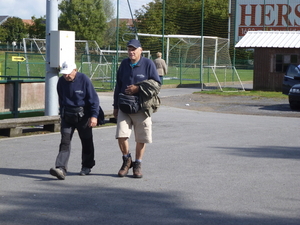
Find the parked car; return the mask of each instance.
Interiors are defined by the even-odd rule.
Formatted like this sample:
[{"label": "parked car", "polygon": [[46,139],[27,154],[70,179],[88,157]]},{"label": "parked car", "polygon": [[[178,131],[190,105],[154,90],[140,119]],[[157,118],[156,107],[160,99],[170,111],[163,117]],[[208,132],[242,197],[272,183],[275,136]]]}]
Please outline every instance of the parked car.
[{"label": "parked car", "polygon": [[294,110],[300,109],[300,65],[296,66],[298,65],[291,64],[288,68],[283,80],[282,91],[282,93],[288,95],[289,103],[291,109]]}]

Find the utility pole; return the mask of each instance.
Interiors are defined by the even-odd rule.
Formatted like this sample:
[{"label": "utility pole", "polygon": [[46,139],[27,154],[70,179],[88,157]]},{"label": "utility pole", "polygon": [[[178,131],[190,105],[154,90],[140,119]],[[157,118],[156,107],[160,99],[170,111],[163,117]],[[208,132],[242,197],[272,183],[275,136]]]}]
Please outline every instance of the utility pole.
[{"label": "utility pole", "polygon": [[200,61],[200,78],[201,86],[201,90],[203,90],[203,81],[204,83],[203,78],[203,59],[204,45],[203,47],[204,43],[204,0],[202,0],[201,9],[201,44]]},{"label": "utility pole", "polygon": [[58,72],[56,68],[54,68],[50,67],[50,32],[53,31],[57,31],[58,29],[58,0],[46,0],[46,65],[45,88],[45,115],[47,116],[58,115],[58,97],[56,89],[56,87],[58,79]]}]

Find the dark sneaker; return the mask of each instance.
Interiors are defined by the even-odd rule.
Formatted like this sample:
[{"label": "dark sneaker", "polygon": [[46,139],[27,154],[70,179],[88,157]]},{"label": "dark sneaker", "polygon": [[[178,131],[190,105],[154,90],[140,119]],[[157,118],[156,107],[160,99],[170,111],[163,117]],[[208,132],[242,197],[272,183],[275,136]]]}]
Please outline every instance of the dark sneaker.
[{"label": "dark sneaker", "polygon": [[51,175],[56,177],[60,180],[64,180],[66,175],[65,171],[63,169],[59,168],[51,168],[49,172],[50,172]]},{"label": "dark sneaker", "polygon": [[143,174],[142,176],[141,167],[141,162],[134,162],[133,165],[133,177],[136,178],[142,178]]},{"label": "dark sneaker", "polygon": [[118,173],[119,178],[120,177],[123,177],[127,175],[129,170],[132,166],[132,160],[131,156],[127,157],[123,156],[122,159],[123,159],[123,163],[121,168]]},{"label": "dark sneaker", "polygon": [[82,176],[84,176],[90,174],[91,170],[91,169],[86,167],[82,167],[82,168],[79,174]]}]

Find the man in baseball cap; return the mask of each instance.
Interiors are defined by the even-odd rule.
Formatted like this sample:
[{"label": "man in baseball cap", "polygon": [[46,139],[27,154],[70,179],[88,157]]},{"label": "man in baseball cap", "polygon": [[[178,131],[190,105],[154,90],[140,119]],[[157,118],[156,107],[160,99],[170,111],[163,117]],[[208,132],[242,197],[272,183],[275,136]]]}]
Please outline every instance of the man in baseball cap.
[{"label": "man in baseball cap", "polygon": [[140,47],[141,48],[142,47],[140,41],[135,39],[130,40],[127,44],[127,47],[131,47],[130,46],[135,48],[139,48]]},{"label": "man in baseball cap", "polygon": [[59,73],[62,74],[70,74],[75,68],[76,70],[76,64],[73,62],[69,62],[65,61],[62,65],[62,66]]},{"label": "man in baseball cap", "polygon": [[97,126],[97,120],[99,113],[99,98],[89,77],[83,73],[77,72],[75,61],[63,62],[60,72],[60,74],[64,74],[58,79],[57,88],[61,121],[61,141],[59,147],[59,151],[55,163],[55,167],[51,168],[49,172],[51,175],[56,177],[61,180],[64,180],[67,174],[68,169],[68,165],[71,149],[71,142],[75,129],[77,129],[81,142],[82,148],[81,168],[80,175],[88,175],[95,164],[94,155],[94,146],[92,128],[93,127]]},{"label": "man in baseball cap", "polygon": [[[143,50],[139,40],[133,39],[127,43],[128,58],[123,59],[117,71],[116,84],[114,92],[114,97],[113,112],[114,116],[117,120],[116,137],[122,156],[123,164],[118,172],[118,176],[122,177],[126,176],[131,168],[133,168],[133,178],[142,178],[143,175],[141,169],[142,160],[145,150],[146,144],[152,142],[152,120],[150,114],[146,114],[146,110],[142,109],[135,113],[132,113],[121,109],[119,103],[119,96],[125,96],[142,98],[143,91],[148,93],[154,90],[147,98],[150,103],[152,109],[158,106],[158,101],[155,100],[160,88],[160,79],[153,61],[141,55]],[[128,139],[133,131],[135,134],[135,161],[131,156],[129,149],[129,143]],[[140,88],[141,84],[149,83],[148,87]],[[143,105],[142,100],[138,104]]]}]

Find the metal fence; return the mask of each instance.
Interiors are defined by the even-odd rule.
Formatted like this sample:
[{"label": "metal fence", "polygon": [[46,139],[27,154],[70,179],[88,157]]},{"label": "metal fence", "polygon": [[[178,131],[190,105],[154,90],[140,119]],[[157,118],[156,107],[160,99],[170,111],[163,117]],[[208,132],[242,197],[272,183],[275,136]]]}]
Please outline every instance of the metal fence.
[{"label": "metal fence", "polygon": [[[76,62],[78,71],[83,73],[90,77],[94,86],[98,91],[113,90],[115,83],[116,73],[118,66],[123,59],[127,57],[127,54],[119,54],[117,58],[114,52],[113,54],[102,55],[96,54],[83,54],[79,57],[76,57]],[[42,79],[45,78],[45,54],[13,52],[6,52],[4,61],[0,61],[0,80]],[[173,58],[169,57],[168,73],[164,78],[163,84],[166,85],[193,84],[200,83],[200,66],[199,62],[186,60],[186,58],[177,56]],[[238,78],[230,65],[226,65],[226,63],[219,62],[220,66],[215,66],[210,57],[206,57],[204,63],[203,76],[202,78],[204,83],[229,82],[237,82]],[[252,61],[242,60],[244,61],[238,61],[238,70],[241,81],[252,81],[253,67]]]},{"label": "metal fence", "polygon": [[33,77],[45,77],[45,55],[38,54],[32,53],[10,52],[5,52],[5,58],[3,64],[2,62],[3,72],[3,76],[12,77],[10,78],[18,79],[21,77],[28,77],[28,79],[32,78]]}]

